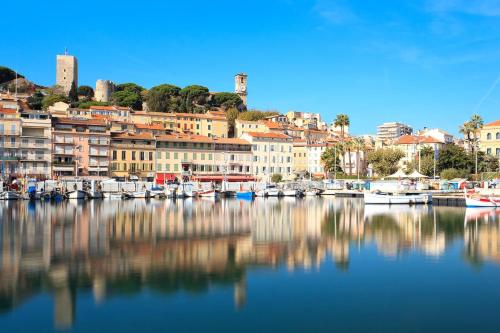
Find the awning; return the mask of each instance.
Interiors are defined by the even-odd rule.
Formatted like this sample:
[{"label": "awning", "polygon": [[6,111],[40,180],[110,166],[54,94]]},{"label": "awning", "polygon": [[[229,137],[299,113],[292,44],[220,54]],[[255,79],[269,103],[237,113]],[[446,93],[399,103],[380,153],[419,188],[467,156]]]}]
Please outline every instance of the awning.
[{"label": "awning", "polygon": [[251,175],[226,175],[228,176],[220,175],[201,175],[199,176],[194,176],[193,175],[192,180],[197,181],[208,181],[221,182],[226,178],[228,182],[238,182],[255,181],[255,177]]},{"label": "awning", "polygon": [[175,180],[176,176],[175,174],[171,173],[156,173],[156,183],[159,184],[163,184],[168,181],[172,181]]}]

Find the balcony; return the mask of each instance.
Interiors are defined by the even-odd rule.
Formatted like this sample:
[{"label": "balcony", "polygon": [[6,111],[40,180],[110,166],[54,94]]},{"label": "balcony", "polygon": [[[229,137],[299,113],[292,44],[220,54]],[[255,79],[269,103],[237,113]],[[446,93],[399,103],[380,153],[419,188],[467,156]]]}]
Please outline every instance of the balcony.
[{"label": "balcony", "polygon": [[51,149],[51,145],[50,143],[38,144],[36,142],[32,141],[27,141],[29,142],[21,142],[20,147],[20,148],[31,149]]},{"label": "balcony", "polygon": [[61,150],[55,149],[53,152],[54,155],[63,155],[70,156],[74,155],[74,151],[73,149],[69,150]]},{"label": "balcony", "polygon": [[89,145],[96,145],[103,146],[107,146],[109,145],[109,141],[107,140],[95,140],[89,139],[88,142]]},{"label": "balcony", "polygon": [[25,154],[27,155],[22,155],[20,156],[20,160],[25,161],[33,161],[50,162],[51,160],[51,155],[49,154],[42,155],[32,154]]},{"label": "balcony", "polygon": [[91,150],[88,155],[90,156],[103,157],[108,157],[109,155],[109,153],[108,152],[104,152],[94,151]]},{"label": "balcony", "polygon": [[74,142],[73,138],[72,137],[70,138],[59,137],[55,136],[53,140],[54,143],[63,144],[73,144]]},{"label": "balcony", "polygon": [[21,134],[20,131],[21,130],[10,131],[12,130],[2,130],[4,131],[0,131],[0,136],[19,136]]},{"label": "balcony", "polygon": [[[17,149],[20,147],[20,143],[18,142],[13,142],[15,143],[9,142],[1,142],[0,140],[0,148]],[[1,138],[1,134],[0,136]]]},{"label": "balcony", "polygon": [[52,166],[53,170],[56,171],[74,171],[75,169],[75,162],[65,162],[53,161]]}]

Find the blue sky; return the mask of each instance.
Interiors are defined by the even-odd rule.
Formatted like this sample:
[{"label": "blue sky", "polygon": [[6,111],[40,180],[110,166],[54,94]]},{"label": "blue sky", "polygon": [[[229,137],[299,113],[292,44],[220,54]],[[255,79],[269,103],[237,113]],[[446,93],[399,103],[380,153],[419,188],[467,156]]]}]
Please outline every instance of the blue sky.
[{"label": "blue sky", "polygon": [[86,0],[82,1],[8,1],[2,5],[4,23],[2,27],[3,45],[0,49],[0,64],[16,69],[35,82],[52,86],[55,80],[55,54],[64,52],[65,47],[79,59],[79,83],[94,86],[97,79],[108,79],[118,82],[136,82],[148,88],[161,83],[170,83],[178,85],[202,84],[214,91],[233,91],[233,74],[245,71],[249,76],[249,108],[320,112],[329,122],[339,113],[347,113],[351,119],[351,131],[356,134],[375,133],[377,124],[387,121],[404,121],[415,128],[440,127],[456,134],[459,125],[474,113],[480,113],[487,122],[500,118],[500,16],[500,0],[366,0],[348,1],[336,0],[170,1],[125,1],[115,2]]}]

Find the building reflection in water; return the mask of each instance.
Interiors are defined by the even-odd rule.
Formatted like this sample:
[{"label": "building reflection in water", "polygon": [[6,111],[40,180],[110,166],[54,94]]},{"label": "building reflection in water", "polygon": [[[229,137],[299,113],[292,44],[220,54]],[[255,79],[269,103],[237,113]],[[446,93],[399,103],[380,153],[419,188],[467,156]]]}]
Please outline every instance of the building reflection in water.
[{"label": "building reflection in water", "polygon": [[49,204],[20,202],[0,202],[0,311],[8,311],[46,288],[53,295],[55,327],[64,329],[72,326],[76,312],[75,305],[76,293],[80,290],[92,290],[95,302],[99,304],[114,295],[139,292],[144,288],[165,294],[181,291],[192,293],[206,292],[213,285],[232,286],[234,290],[234,302],[237,309],[245,305],[247,297],[247,270],[257,265],[272,267],[284,265],[289,269],[319,269],[324,261],[332,259],[340,271],[349,270],[350,251],[360,251],[365,244],[374,244],[381,255],[390,258],[398,258],[401,254],[411,251],[438,259],[445,252],[447,244],[455,239],[464,240],[464,258],[475,266],[486,260],[500,263],[498,228],[499,211],[438,207],[418,206],[364,206],[362,200],[346,198],[323,198],[285,199],[269,198],[252,201],[238,200],[212,201],[208,200],[152,201],[139,200]]}]

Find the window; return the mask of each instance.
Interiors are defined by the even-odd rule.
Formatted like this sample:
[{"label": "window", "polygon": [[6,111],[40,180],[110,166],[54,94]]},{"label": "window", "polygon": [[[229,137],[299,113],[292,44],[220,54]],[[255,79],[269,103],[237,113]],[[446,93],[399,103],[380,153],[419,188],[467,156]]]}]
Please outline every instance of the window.
[{"label": "window", "polygon": [[174,159],[178,159],[178,152],[174,152]]},{"label": "window", "polygon": [[497,132],[496,135],[496,140],[500,140],[500,132]]},{"label": "window", "polygon": [[487,133],[487,140],[491,140],[492,138],[492,134],[491,133]]},{"label": "window", "polygon": [[140,160],[143,161],[144,161],[145,157],[145,154],[142,150],[140,153]]},{"label": "window", "polygon": [[201,155],[201,160],[205,160],[205,155],[203,152]]},{"label": "window", "polygon": [[491,148],[487,148],[486,152],[489,156],[490,154],[491,156],[492,150]]},{"label": "window", "polygon": [[170,164],[165,164],[165,171],[170,171]]},{"label": "window", "polygon": [[152,161],[153,159],[153,152],[149,152],[149,160]]},{"label": "window", "polygon": [[157,170],[160,171],[162,171],[162,165],[160,164],[157,165]]},{"label": "window", "polygon": [[122,151],[121,154],[121,159],[124,160],[126,159],[126,151]]},{"label": "window", "polygon": [[136,152],[134,151],[132,151],[132,160],[136,160]]},{"label": "window", "polygon": [[499,157],[500,157],[500,148],[496,148],[496,156]]},{"label": "window", "polygon": [[161,159],[162,152],[159,150],[157,150],[157,159]]},{"label": "window", "polygon": [[164,158],[169,159],[170,159],[170,152],[166,152],[166,157]]},{"label": "window", "polygon": [[212,160],[212,155],[210,152],[208,155],[208,159],[211,160]]},{"label": "window", "polygon": [[113,160],[117,160],[117,151],[113,151],[112,154],[112,158]]}]

